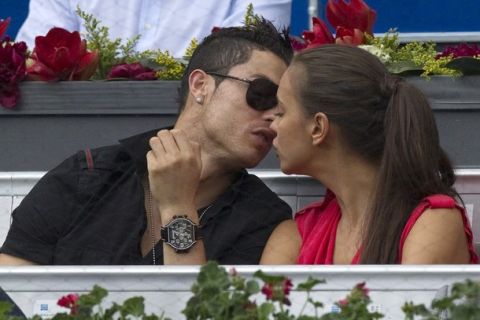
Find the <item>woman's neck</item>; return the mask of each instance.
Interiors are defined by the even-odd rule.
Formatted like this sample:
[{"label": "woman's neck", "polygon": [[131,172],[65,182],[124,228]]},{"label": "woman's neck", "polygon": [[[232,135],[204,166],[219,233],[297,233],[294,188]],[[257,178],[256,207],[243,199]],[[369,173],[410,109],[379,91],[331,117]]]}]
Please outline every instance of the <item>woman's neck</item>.
[{"label": "woman's neck", "polygon": [[371,207],[376,185],[377,167],[358,157],[347,157],[343,157],[334,161],[330,162],[329,167],[319,171],[317,178],[327,188],[334,193],[341,209],[342,215],[342,219],[355,229],[361,228],[368,212]]}]

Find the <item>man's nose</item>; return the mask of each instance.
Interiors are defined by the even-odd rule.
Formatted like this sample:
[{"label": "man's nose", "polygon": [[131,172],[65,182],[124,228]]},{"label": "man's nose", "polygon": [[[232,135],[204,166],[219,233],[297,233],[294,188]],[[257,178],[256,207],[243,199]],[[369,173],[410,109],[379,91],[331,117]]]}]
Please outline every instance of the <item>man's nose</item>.
[{"label": "man's nose", "polygon": [[264,111],[263,117],[266,121],[270,122],[270,123],[274,121],[275,117],[275,115],[278,111],[277,112],[278,107],[274,107]]}]

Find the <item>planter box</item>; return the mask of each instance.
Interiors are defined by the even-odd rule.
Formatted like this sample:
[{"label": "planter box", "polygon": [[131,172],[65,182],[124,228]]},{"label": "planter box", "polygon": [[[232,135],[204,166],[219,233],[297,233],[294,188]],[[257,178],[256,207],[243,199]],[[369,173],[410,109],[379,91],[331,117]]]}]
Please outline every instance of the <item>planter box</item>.
[{"label": "planter box", "polygon": [[[69,155],[78,150],[116,143],[120,139],[140,132],[174,123],[177,113],[177,81],[82,81],[76,82],[45,83],[41,82],[22,82],[21,87],[21,101],[15,110],[0,109],[0,117],[2,156],[0,160],[0,171],[43,171],[51,168]],[[439,127],[442,144],[453,160],[456,167],[480,167],[480,149],[477,144],[480,139],[480,76],[471,76],[454,79],[450,77],[434,77],[429,81],[418,78],[407,79],[419,86],[427,95],[432,103]],[[279,169],[276,158],[272,152],[259,166],[264,169]]]},{"label": "planter box", "polygon": [[437,76],[427,80],[416,77],[409,78],[408,80],[419,87],[427,96],[431,103],[436,119],[442,145],[452,159],[454,166],[461,168],[480,168],[480,76],[466,76],[458,78],[454,78],[445,76]]},{"label": "planter box", "polygon": [[0,171],[42,171],[50,169],[65,158],[78,150],[117,143],[119,139],[154,128],[173,124],[178,110],[176,99],[178,81],[77,81],[52,83],[38,82],[21,82],[21,101],[14,110],[0,109],[0,123],[3,133],[0,137],[0,143],[3,152],[0,158]]}]

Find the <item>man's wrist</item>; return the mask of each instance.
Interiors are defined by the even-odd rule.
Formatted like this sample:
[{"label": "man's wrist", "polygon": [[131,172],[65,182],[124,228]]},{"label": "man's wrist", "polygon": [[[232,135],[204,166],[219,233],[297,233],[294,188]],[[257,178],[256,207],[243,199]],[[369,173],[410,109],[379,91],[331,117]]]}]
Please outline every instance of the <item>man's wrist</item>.
[{"label": "man's wrist", "polygon": [[165,225],[165,226],[161,228],[161,238],[164,244],[168,245],[178,253],[186,253],[189,249],[193,247],[197,241],[203,238],[200,227],[189,219],[185,214],[181,216],[174,216],[172,220]]},{"label": "man's wrist", "polygon": [[194,223],[199,224],[197,211],[193,205],[174,205],[176,206],[171,206],[159,208],[162,225],[164,226],[167,224],[177,216],[185,216]]}]

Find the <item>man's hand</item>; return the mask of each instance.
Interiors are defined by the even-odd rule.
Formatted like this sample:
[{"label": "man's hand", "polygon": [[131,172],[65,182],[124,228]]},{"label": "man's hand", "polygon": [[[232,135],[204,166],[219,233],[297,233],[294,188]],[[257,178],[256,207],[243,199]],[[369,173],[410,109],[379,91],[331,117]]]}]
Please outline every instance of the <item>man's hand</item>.
[{"label": "man's hand", "polygon": [[153,197],[162,216],[162,220],[195,208],[195,198],[199,184],[202,166],[199,144],[188,140],[185,134],[182,130],[172,129],[174,130],[162,130],[158,132],[157,136],[150,138],[150,145],[152,150],[147,153],[147,163],[150,187]]}]

